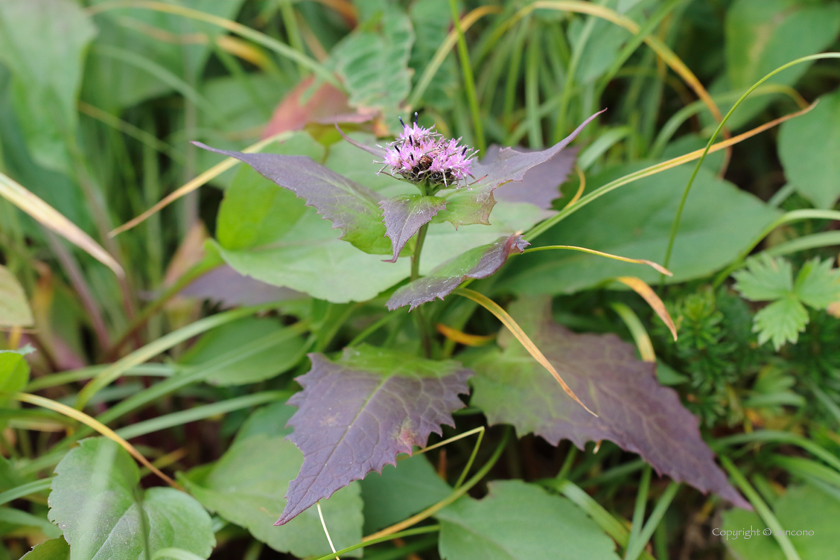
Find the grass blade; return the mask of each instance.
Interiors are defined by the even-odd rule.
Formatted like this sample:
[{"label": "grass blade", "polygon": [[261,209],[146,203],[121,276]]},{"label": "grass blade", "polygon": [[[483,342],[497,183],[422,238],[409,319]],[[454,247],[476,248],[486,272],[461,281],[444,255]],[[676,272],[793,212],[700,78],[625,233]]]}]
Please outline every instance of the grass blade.
[{"label": "grass blade", "polygon": [[599,416],[588,408],[575,394],[562,378],[551,363],[547,359],[528,336],[506,311],[497,304],[482,294],[465,288],[459,288],[451,292],[467,298],[481,305],[499,319],[526,349],[558,382],[566,393],[585,409],[594,416]]},{"label": "grass blade", "polygon": [[112,256],[86,233],[79,228],[60,213],[41,199],[3,173],[0,173],[0,195],[6,199],[46,227],[57,233],[92,256],[112,270],[120,278],[124,278],[125,274],[122,268]]}]

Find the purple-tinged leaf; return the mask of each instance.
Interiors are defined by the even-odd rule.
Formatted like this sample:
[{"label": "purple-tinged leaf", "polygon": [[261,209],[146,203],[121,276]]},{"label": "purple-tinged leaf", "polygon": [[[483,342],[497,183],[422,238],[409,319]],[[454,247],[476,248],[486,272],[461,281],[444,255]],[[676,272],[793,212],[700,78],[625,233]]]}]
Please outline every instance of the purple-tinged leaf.
[{"label": "purple-tinged leaf", "polygon": [[[565,149],[544,163],[533,168],[526,172],[524,178],[520,183],[503,186],[494,193],[498,202],[527,202],[544,209],[551,209],[553,200],[561,196],[559,186],[565,182],[573,168],[579,151],[576,147]],[[481,161],[481,165],[490,165],[497,158],[500,148],[496,144],[489,147]],[[532,150],[517,147],[513,150],[527,153]]]},{"label": "purple-tinged leaf", "polygon": [[473,175],[478,178],[481,184],[493,184],[497,186],[515,181],[522,181],[529,170],[548,161],[559,153],[582,131],[585,126],[607,109],[603,109],[588,118],[566,138],[546,150],[530,152],[521,152],[509,147],[500,149],[497,156],[488,166],[480,162],[473,167]]},{"label": "purple-tinged leaf", "polygon": [[382,212],[378,205],[382,197],[374,191],[348,179],[315,162],[310,157],[260,153],[247,153],[215,149],[198,142],[193,143],[204,149],[238,159],[246,163],[272,182],[295,193],[299,197],[305,199],[307,206],[312,206],[326,219],[332,222],[334,229],[340,229],[343,233],[342,239],[349,242],[364,252],[375,254],[388,254],[392,253],[390,241],[385,236],[385,226],[382,221]]},{"label": "purple-tinged leaf", "polygon": [[469,391],[466,382],[473,372],[454,361],[431,361],[398,351],[363,346],[346,350],[338,361],[332,362],[321,354],[309,354],[313,369],[296,380],[305,388],[287,402],[299,408],[287,424],[295,429],[288,438],[304,453],[304,461],[299,476],[289,484],[286,507],[277,525],[285,524],[303,511],[341,488],[373,471],[381,472],[386,464],[395,465],[398,453],[411,454],[415,445],[425,446],[431,432],[441,434],[441,425],[455,426],[451,413],[464,406],[458,395]]},{"label": "purple-tinged leaf", "polygon": [[632,345],[622,341],[614,334],[575,334],[552,321],[550,298],[534,298],[515,302],[510,309],[511,314],[584,403],[599,415],[594,417],[573,401],[551,377],[545,375],[540,365],[505,331],[500,334],[499,343],[503,350],[493,349],[471,360],[468,364],[478,372],[472,381],[474,390],[472,404],[482,409],[491,424],[505,423],[514,425],[519,434],[534,433],[556,446],[562,438],[569,439],[582,449],[587,440],[610,440],[625,450],[637,453],[659,473],[689,484],[704,492],[714,491],[738,507],[752,509],[729,483],[725,475],[715,464],[713,453],[701,438],[697,419],[682,406],[676,391],[659,385],[655,376],[655,364],[639,361]]},{"label": "purple-tinged leaf", "polygon": [[[557,164],[551,161],[594,119],[604,111],[602,110],[587,119],[565,139],[548,149],[539,151],[523,152],[510,148],[501,148],[491,160],[484,160],[472,166],[472,174],[476,179],[474,185],[457,189],[443,196],[447,201],[447,209],[439,213],[434,219],[434,223],[451,222],[456,228],[460,225],[489,224],[489,216],[496,203],[494,192],[500,187],[508,183],[526,181],[526,176],[534,178],[535,183],[534,191],[539,191],[541,195],[529,194],[522,201],[534,203],[538,200],[542,208],[550,207],[550,200],[544,205],[546,197],[556,198],[551,194],[546,194],[552,173],[556,173],[556,183],[550,188],[556,191],[555,187],[563,181],[568,173],[568,169],[563,173],[564,167],[568,166],[568,160],[564,157]],[[508,190],[518,187],[509,186]],[[545,170],[540,168],[548,166]]]},{"label": "purple-tinged leaf", "polygon": [[240,306],[247,306],[284,300],[293,300],[307,298],[306,294],[288,288],[276,286],[262,282],[251,277],[242,275],[228,265],[222,265],[208,272],[194,280],[178,293],[181,295],[209,300],[220,305],[221,309],[227,309]]},{"label": "purple-tinged leaf", "polygon": [[380,206],[383,211],[387,237],[391,239],[393,250],[392,258],[384,262],[396,262],[404,246],[418,231],[420,227],[429,222],[437,213],[446,208],[447,203],[444,199],[433,196],[424,196],[417,194],[397,196],[380,202]]},{"label": "purple-tinged leaf", "polygon": [[433,300],[437,298],[442,299],[456,288],[467,278],[481,279],[494,274],[505,262],[511,253],[522,253],[529,243],[523,239],[519,233],[508,237],[501,237],[496,242],[472,249],[446,262],[432,270],[430,274],[414,281],[400,288],[391,296],[386,305],[391,311],[409,304],[411,311],[419,305]]}]

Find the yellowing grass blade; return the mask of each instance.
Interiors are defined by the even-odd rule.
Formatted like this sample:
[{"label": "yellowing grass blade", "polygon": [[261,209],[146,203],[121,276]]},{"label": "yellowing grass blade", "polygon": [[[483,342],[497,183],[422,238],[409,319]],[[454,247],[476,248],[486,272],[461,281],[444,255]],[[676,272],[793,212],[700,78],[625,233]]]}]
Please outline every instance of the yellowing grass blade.
[{"label": "yellowing grass blade", "polygon": [[676,328],[662,301],[648,284],[636,277],[617,277],[616,280],[626,285],[632,289],[645,299],[650,306],[664,322],[669,329],[674,339],[677,340],[677,333]]},{"label": "yellowing grass blade", "polygon": [[598,188],[583,197],[574,205],[566,207],[553,217],[539,223],[526,233],[525,237],[531,241],[570,215],[610,192],[621,187],[641,179],[698,159],[706,153],[710,154],[727,148],[784,122],[810,112],[817,104],[817,100],[805,109],[783,116],[746,132],[712,145],[707,152],[703,148],[651,166],[617,179]]},{"label": "yellowing grass blade", "polygon": [[537,362],[541,364],[558,382],[566,393],[585,409],[594,416],[599,416],[591,410],[578,398],[552,365],[523,330],[504,309],[487,297],[475,291],[463,288],[459,288],[451,292],[472,300],[482,306],[497,317],[503,324],[519,341]]},{"label": "yellowing grass blade", "polygon": [[671,272],[655,262],[643,259],[636,259],[625,257],[615,255],[591,249],[574,246],[557,245],[551,246],[535,247],[524,250],[524,253],[537,252],[547,250],[572,250],[591,254],[629,263],[642,264],[648,265],[659,272],[668,276],[674,276]]},{"label": "yellowing grass blade", "polygon": [[575,204],[580,198],[585,190],[586,184],[586,179],[585,175],[583,171],[579,166],[575,165],[575,170],[578,176],[580,184],[578,189],[576,193],[572,199],[566,204],[565,208],[568,208]]},{"label": "yellowing grass blade", "polygon": [[17,393],[14,398],[19,401],[31,404],[54,411],[74,419],[92,428],[104,436],[112,440],[121,446],[146,467],[175,489],[184,490],[176,482],[153,465],[133,446],[105,425],[86,414],[61,403],[42,397],[26,393]]},{"label": "yellowing grass blade", "polygon": [[125,274],[122,268],[112,256],[87,234],[51,206],[22,186],[4,174],[0,172],[0,195],[42,224],[65,238],[107,266],[120,278],[124,278]]},{"label": "yellowing grass blade", "polygon": [[436,326],[437,331],[447,338],[463,345],[474,347],[483,346],[493,341],[498,336],[495,334],[482,336],[480,335],[471,335],[450,327],[439,322]]},{"label": "yellowing grass blade", "polygon": [[[234,158],[226,158],[226,159],[202,173],[173,192],[145,212],[107,234],[112,238],[138,225],[173,202],[203,185],[240,162]],[[246,148],[243,152],[248,153],[258,152],[274,141],[282,142],[292,134],[289,130],[262,140]]]},{"label": "yellowing grass blade", "polygon": [[639,318],[626,304],[615,302],[610,305],[624,322],[633,337],[643,362],[656,363],[656,358],[652,343],[648,334]]}]

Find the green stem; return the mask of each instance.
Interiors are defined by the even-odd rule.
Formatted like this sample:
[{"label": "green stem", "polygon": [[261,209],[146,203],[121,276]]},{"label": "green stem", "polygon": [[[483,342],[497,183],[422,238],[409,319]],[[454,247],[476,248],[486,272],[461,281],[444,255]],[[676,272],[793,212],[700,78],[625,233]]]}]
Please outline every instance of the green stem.
[{"label": "green stem", "polygon": [[[417,327],[421,337],[421,342],[424,354],[426,358],[432,358],[432,349],[431,338],[427,321],[422,306],[420,306],[415,309]],[[413,282],[419,278],[419,270],[421,254],[428,227],[428,222],[418,230],[414,251],[411,257],[411,273],[410,280]],[[427,190],[425,185],[421,185],[421,192],[425,197]]]},{"label": "green stem", "polygon": [[419,270],[421,253],[428,227],[428,223],[421,226],[418,232],[414,251],[411,258],[411,274],[410,278],[412,282],[419,278]]}]

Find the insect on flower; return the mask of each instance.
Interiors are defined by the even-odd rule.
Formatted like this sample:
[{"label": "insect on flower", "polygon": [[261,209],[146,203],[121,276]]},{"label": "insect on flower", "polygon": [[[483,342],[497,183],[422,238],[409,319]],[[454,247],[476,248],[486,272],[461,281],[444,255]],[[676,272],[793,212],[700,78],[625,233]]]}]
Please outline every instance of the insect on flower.
[{"label": "insect on flower", "polygon": [[472,159],[478,151],[460,143],[461,139],[446,139],[432,128],[425,128],[417,124],[417,113],[415,113],[415,121],[409,126],[400,119],[403,129],[399,137],[387,146],[383,160],[378,162],[384,164],[380,173],[389,168],[391,175],[400,177],[413,183],[425,183],[435,189],[465,186],[471,175]]}]

